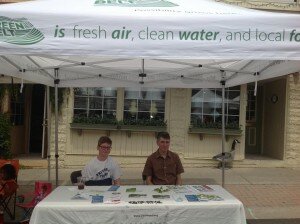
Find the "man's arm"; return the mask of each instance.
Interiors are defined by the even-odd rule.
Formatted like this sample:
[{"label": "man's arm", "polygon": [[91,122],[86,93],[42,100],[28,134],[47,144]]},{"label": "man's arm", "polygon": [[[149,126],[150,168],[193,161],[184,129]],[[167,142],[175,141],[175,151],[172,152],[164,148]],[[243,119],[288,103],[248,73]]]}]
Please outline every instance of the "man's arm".
[{"label": "man's arm", "polygon": [[146,184],[149,185],[153,185],[152,180],[152,176],[147,176],[146,180]]},{"label": "man's arm", "polygon": [[182,165],[181,161],[178,155],[177,156],[177,174],[176,178],[177,177],[176,181],[176,185],[182,185],[182,180],[181,175],[184,171],[184,169]]},{"label": "man's arm", "polygon": [[113,180],[113,185],[121,186],[119,185],[121,185],[120,178],[119,178],[115,180]]},{"label": "man's arm", "polygon": [[177,177],[176,181],[176,185],[182,185],[182,181],[181,174],[178,174]]},{"label": "man's arm", "polygon": [[148,158],[150,157],[148,157],[145,164],[143,172],[143,175],[147,176],[146,177],[146,184],[149,185],[153,185],[152,178],[152,164],[150,159]]}]

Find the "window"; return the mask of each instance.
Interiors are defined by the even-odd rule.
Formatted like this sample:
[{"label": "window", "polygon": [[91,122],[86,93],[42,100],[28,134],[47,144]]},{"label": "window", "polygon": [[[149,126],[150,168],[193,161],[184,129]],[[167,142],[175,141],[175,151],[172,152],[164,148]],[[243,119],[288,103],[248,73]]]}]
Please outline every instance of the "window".
[{"label": "window", "polygon": [[[191,123],[196,125],[199,124],[207,124],[220,123],[222,122],[221,118],[222,114],[222,89],[201,89],[192,89],[191,110]],[[237,87],[225,88],[225,122],[228,126],[228,124],[236,124],[238,128],[239,121],[240,99],[240,86]]]},{"label": "window", "polygon": [[135,120],[147,120],[151,119],[158,120],[164,120],[165,106],[165,89],[146,89],[144,88],[140,89],[136,89],[126,88],[124,98],[124,120],[128,120],[132,119]]},{"label": "window", "polygon": [[250,84],[248,84],[247,87],[247,102],[246,117],[246,121],[249,122],[255,122],[256,118],[256,96],[254,94],[254,90],[255,86]]},{"label": "window", "polygon": [[84,116],[87,117],[113,118],[117,117],[116,116],[117,88],[74,88],[74,117]]},{"label": "window", "polygon": [[19,125],[23,125],[24,123],[24,102],[25,96],[24,91],[25,93],[25,87],[22,92],[21,94],[19,90],[20,89],[20,85],[17,85],[12,87],[11,94],[11,99],[10,103],[11,111],[11,123],[16,126]]}]

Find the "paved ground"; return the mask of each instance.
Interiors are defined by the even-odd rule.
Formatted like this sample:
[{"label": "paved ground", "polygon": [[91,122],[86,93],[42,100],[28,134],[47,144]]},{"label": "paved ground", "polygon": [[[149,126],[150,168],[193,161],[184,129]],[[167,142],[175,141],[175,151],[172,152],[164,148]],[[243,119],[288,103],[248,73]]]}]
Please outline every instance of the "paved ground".
[{"label": "paved ground", "polygon": [[[245,209],[248,224],[300,224],[300,168],[235,168],[225,171],[225,188],[238,199],[243,202]],[[184,184],[222,184],[221,174],[221,170],[214,168],[186,168],[183,177]],[[48,171],[45,169],[25,169],[20,171],[18,180],[20,187],[20,193],[33,190],[33,185],[36,180],[48,180]],[[127,185],[134,184],[142,184],[141,173],[141,169],[137,168],[123,168],[122,183]],[[77,169],[59,169],[59,185],[70,185],[69,177],[71,172]],[[54,180],[55,172],[51,169],[51,179]],[[17,213],[19,220],[22,212],[18,210]]]}]

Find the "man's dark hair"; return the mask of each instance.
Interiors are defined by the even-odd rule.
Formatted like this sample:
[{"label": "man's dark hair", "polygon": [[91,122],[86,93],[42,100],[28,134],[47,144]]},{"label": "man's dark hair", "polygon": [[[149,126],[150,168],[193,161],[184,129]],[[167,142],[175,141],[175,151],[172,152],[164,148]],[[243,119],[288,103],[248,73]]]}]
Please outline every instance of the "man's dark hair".
[{"label": "man's dark hair", "polygon": [[4,176],[3,179],[6,180],[11,180],[16,178],[16,171],[13,165],[9,164],[5,164],[5,165],[1,167],[0,172],[2,172]]},{"label": "man's dark hair", "polygon": [[101,136],[98,141],[98,146],[99,146],[104,143],[109,143],[107,144],[112,145],[112,141],[109,137],[105,136]]},{"label": "man's dark hair", "polygon": [[170,136],[168,132],[160,132],[156,135],[158,136],[156,137],[158,141],[160,138],[161,138],[170,140]]}]

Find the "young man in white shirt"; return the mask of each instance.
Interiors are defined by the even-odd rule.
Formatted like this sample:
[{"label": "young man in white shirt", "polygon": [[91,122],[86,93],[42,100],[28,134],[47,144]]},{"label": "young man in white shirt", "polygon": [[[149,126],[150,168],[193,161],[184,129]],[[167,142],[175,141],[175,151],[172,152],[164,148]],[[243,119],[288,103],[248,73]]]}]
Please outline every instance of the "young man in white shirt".
[{"label": "young man in white shirt", "polygon": [[110,138],[106,136],[102,136],[98,141],[97,149],[99,153],[96,157],[89,161],[82,171],[82,176],[86,181],[86,185],[120,185],[121,170],[117,162],[115,162],[113,158],[109,156],[111,150],[112,142]]}]

